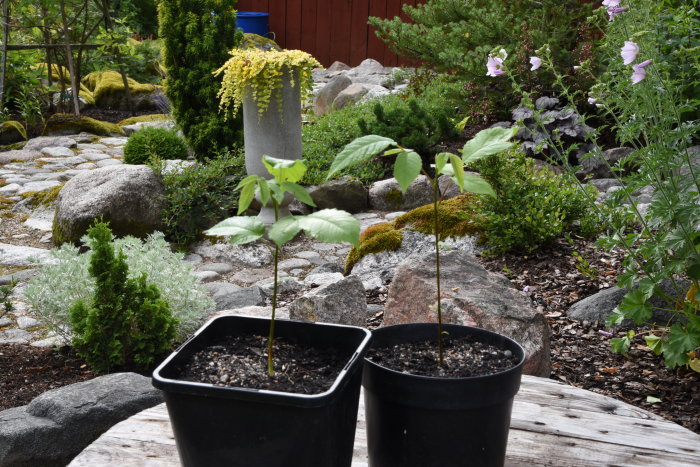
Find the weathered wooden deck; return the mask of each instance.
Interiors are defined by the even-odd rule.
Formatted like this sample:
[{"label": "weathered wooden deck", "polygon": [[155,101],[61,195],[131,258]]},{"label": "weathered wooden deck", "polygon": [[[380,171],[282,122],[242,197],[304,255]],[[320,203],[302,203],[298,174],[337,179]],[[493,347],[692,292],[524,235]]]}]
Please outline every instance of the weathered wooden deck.
[{"label": "weathered wooden deck", "polygon": [[[700,436],[676,424],[643,410],[608,397],[546,379],[524,375],[520,391],[515,399],[507,453],[506,466],[548,466],[567,467],[612,465],[617,466],[648,466],[681,467],[700,466]],[[88,467],[113,465],[128,466],[180,466],[165,403],[138,414],[112,427],[71,462],[70,467]],[[364,412],[361,399],[356,436],[353,467],[367,466]]]}]

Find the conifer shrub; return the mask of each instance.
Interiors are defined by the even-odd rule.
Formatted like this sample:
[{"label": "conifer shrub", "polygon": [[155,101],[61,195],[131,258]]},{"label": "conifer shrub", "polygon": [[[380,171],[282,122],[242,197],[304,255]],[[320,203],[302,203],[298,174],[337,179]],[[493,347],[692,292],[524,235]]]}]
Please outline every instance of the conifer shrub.
[{"label": "conifer shrub", "polygon": [[88,230],[88,235],[95,243],[88,271],[96,281],[93,301],[88,304],[80,300],[68,311],[75,336],[72,342],[79,354],[86,359],[89,366],[96,371],[103,372],[132,363],[144,367],[150,365],[156,357],[169,349],[176,332],[177,319],[173,317],[167,302],[163,300],[157,286],[147,283],[147,275],[143,274],[136,278],[128,278],[128,267],[122,250],[115,256],[112,234],[106,223],[98,222]]},{"label": "conifer shrub", "polygon": [[403,147],[412,149],[422,156],[425,165],[432,162],[432,157],[437,151],[438,143],[456,136],[456,130],[447,117],[446,112],[440,110],[428,113],[414,98],[408,101],[400,101],[399,105],[386,108],[379,102],[375,103],[373,109],[374,119],[359,118],[357,123],[363,135],[375,134],[390,138],[397,142]]},{"label": "conifer shrub", "polygon": [[208,158],[218,150],[233,147],[242,143],[242,115],[234,116],[229,112],[219,112],[219,100],[217,96],[221,81],[212,74],[229,59],[228,51],[240,44],[242,33],[236,30],[235,6],[237,0],[163,0],[158,4],[159,22],[159,36],[163,41],[163,64],[168,73],[165,82],[165,92],[172,105],[172,114],[198,159]]},{"label": "conifer shrub", "polygon": [[124,162],[130,164],[144,164],[153,159],[169,160],[178,159],[187,159],[188,155],[186,144],[178,134],[173,130],[162,128],[157,128],[147,127],[132,134],[129,138],[124,148]]}]

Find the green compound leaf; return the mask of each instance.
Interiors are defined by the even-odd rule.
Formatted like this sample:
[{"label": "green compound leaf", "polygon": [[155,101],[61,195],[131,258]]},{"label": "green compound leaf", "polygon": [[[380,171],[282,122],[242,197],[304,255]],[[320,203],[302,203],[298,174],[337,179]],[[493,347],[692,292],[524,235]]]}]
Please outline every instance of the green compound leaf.
[{"label": "green compound leaf", "polygon": [[482,178],[473,174],[467,173],[463,174],[464,179],[463,186],[463,190],[477,194],[481,194],[496,197],[496,194],[490,184]]},{"label": "green compound leaf", "polygon": [[659,336],[653,335],[649,335],[644,337],[645,341],[647,345],[656,355],[660,355],[663,351],[664,345],[664,341]]},{"label": "green compound leaf", "polygon": [[255,193],[256,189],[256,184],[254,180],[252,183],[249,183],[243,186],[240,193],[238,205],[238,210],[237,214],[239,215],[246,211],[250,205],[254,198]]},{"label": "green compound leaf", "polygon": [[402,190],[405,193],[410,184],[416,179],[420,172],[422,165],[422,161],[419,155],[413,151],[409,151],[405,152],[401,152],[397,157],[394,166],[394,176]]},{"label": "green compound leaf", "polygon": [[[447,161],[452,154],[445,152],[436,154],[435,158],[435,162],[434,166],[437,174],[444,174],[447,173],[443,171],[447,162]],[[446,175],[453,175],[451,172]]]},{"label": "green compound leaf", "polygon": [[298,200],[310,206],[316,207],[316,205],[311,197],[308,193],[305,188],[295,183],[289,182],[282,182],[280,185],[283,190],[287,192],[292,193],[296,198]]},{"label": "green compound leaf", "polygon": [[640,289],[636,289],[627,293],[617,308],[619,312],[625,319],[629,319],[638,324],[642,324],[652,316],[652,306],[645,302],[647,302],[648,295]]},{"label": "green compound leaf", "polygon": [[679,323],[675,323],[671,328],[667,342],[663,349],[664,361],[667,367],[672,368],[681,365],[685,365],[689,360],[688,353],[700,347],[700,331],[689,326],[684,326]]},{"label": "green compound leaf", "polygon": [[335,174],[348,167],[353,166],[368,160],[388,147],[397,144],[392,139],[374,135],[367,135],[356,139],[347,145],[335,158],[327,176],[328,180]]},{"label": "green compound leaf", "polygon": [[269,238],[280,247],[295,237],[301,229],[299,222],[295,216],[288,216],[279,220],[272,225],[268,233]]},{"label": "green compound leaf", "polygon": [[488,156],[501,152],[510,148],[514,144],[509,141],[517,131],[517,127],[513,128],[492,128],[483,130],[478,133],[469,141],[465,145],[462,150],[462,159],[466,165]]},{"label": "green compound leaf", "polygon": [[360,224],[353,216],[346,212],[335,209],[326,209],[304,216],[295,216],[301,228],[309,235],[314,237],[323,242],[348,242],[356,246],[359,246],[359,240]]},{"label": "green compound leaf", "polygon": [[263,236],[265,232],[265,227],[262,221],[254,217],[241,216],[239,217],[232,217],[224,220],[204,232],[206,235],[219,236],[231,236],[230,241],[235,244],[243,244],[251,242]]},{"label": "green compound leaf", "polygon": [[262,156],[262,161],[270,174],[279,182],[298,182],[302,178],[306,171],[306,167],[303,161],[298,159],[294,160],[280,159],[265,155]]},{"label": "green compound leaf", "polygon": [[[465,182],[465,178],[464,165],[463,161],[459,157],[454,154],[449,154],[449,157],[453,174],[453,179],[459,187],[461,191],[466,191]],[[491,191],[495,197],[493,190]],[[491,188],[489,184],[489,189]]]}]

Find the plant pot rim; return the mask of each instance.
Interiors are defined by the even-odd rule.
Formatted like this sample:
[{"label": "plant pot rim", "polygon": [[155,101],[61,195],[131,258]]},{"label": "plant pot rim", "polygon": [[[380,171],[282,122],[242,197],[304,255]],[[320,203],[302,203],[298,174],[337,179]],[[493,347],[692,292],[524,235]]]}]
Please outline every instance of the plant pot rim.
[{"label": "plant pot rim", "polygon": [[[473,381],[484,380],[488,378],[501,377],[514,372],[519,372],[524,364],[526,357],[526,353],[523,347],[517,342],[511,338],[499,333],[485,329],[472,326],[453,324],[443,324],[443,329],[462,329],[474,331],[478,334],[487,335],[506,340],[520,356],[518,363],[507,369],[500,371],[481,375],[457,377],[431,376],[418,375],[407,372],[398,371],[378,363],[374,362],[367,357],[364,358],[365,363],[399,377],[411,378],[420,381],[438,381],[447,383],[452,382],[461,382],[467,380]],[[374,336],[386,332],[399,331],[403,329],[418,328],[437,328],[437,323],[422,322],[424,323],[408,323],[385,326],[376,329],[372,331]]]},{"label": "plant pot rim", "polygon": [[362,327],[330,323],[301,321],[282,319],[275,319],[275,324],[278,332],[285,326],[297,327],[316,326],[325,326],[329,328],[342,328],[362,331],[365,335],[353,354],[350,356],[331,386],[325,392],[314,394],[303,394],[290,392],[240,387],[223,387],[208,383],[195,382],[166,377],[160,374],[194,339],[217,322],[231,319],[248,321],[269,322],[270,318],[240,315],[228,315],[212,318],[203,325],[186,341],[168,356],[152,373],[152,384],[159,389],[186,394],[197,395],[204,393],[209,397],[234,398],[244,398],[257,401],[268,396],[274,396],[281,402],[287,399],[290,404],[297,405],[303,401],[312,404],[332,397],[340,385],[345,383],[345,376],[356,359],[365,353],[372,335],[370,331]]}]

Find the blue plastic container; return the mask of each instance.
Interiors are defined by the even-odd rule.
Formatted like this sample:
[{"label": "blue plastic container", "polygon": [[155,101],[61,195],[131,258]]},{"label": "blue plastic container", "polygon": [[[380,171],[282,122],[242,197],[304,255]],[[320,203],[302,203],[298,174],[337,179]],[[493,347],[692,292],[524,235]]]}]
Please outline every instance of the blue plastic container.
[{"label": "blue plastic container", "polygon": [[243,30],[244,33],[251,33],[267,37],[269,30],[268,20],[269,18],[269,13],[257,12],[249,12],[239,11],[236,15],[237,27]]}]

